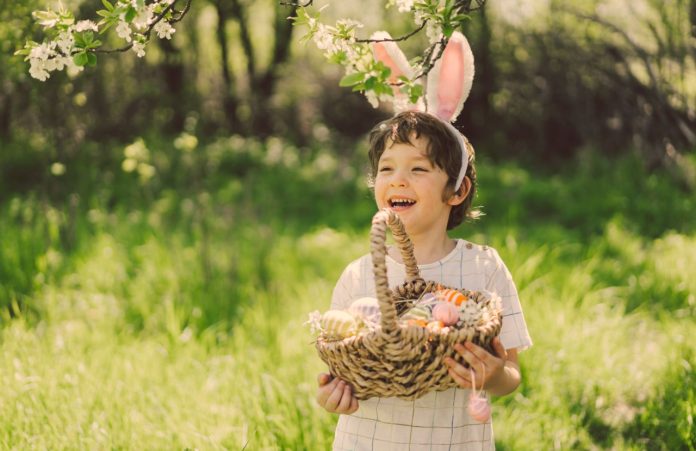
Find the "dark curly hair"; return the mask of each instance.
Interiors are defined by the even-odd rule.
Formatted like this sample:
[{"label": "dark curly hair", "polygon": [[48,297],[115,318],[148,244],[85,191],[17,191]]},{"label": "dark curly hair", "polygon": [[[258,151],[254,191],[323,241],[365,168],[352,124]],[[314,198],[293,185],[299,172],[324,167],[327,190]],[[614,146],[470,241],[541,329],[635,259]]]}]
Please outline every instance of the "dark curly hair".
[{"label": "dark curly hair", "polygon": [[[370,185],[373,186],[380,157],[390,142],[412,144],[411,137],[419,138],[422,136],[428,139],[427,155],[431,163],[446,172],[448,179],[445,189],[442,195],[443,201],[447,201],[455,192],[455,185],[462,162],[462,156],[455,138],[444,123],[433,115],[424,112],[408,111],[399,114],[376,125],[369,134]],[[447,231],[459,226],[465,219],[477,219],[481,214],[480,210],[473,208],[472,204],[477,188],[477,182],[475,164],[475,152],[473,146],[465,139],[468,156],[466,175],[471,181],[471,188],[465,200],[460,204],[452,207],[447,224]]]}]

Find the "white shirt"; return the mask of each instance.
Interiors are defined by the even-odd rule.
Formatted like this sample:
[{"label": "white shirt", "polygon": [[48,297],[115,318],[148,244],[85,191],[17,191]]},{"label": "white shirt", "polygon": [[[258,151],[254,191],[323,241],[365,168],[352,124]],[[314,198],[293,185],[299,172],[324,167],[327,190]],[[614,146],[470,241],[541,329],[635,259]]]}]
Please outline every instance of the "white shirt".
[{"label": "white shirt", "polygon": [[[395,398],[376,398],[360,401],[358,410],[353,415],[340,415],[333,445],[334,450],[490,450],[495,449],[491,421],[479,423],[469,417],[467,410],[469,390],[453,388],[442,392],[431,392],[413,401],[408,401]],[[504,348],[523,350],[532,345],[527,329],[515,286],[510,274],[494,248],[474,244],[458,239],[455,249],[438,262],[418,266],[424,280],[433,280],[450,287],[491,291],[500,295],[503,306],[503,321],[500,338]],[[331,309],[346,309],[354,299],[366,296],[376,297],[371,255],[368,254],[350,263],[343,272],[334,289],[331,305]],[[403,283],[405,279],[405,267],[387,255],[386,259],[389,284],[392,288]]]}]

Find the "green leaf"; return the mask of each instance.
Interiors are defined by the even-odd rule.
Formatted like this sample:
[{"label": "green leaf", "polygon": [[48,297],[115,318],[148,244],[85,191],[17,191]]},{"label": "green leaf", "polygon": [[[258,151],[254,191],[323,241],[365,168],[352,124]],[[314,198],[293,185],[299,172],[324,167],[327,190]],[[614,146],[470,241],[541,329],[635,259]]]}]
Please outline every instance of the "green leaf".
[{"label": "green leaf", "polygon": [[361,72],[357,72],[345,76],[339,81],[339,86],[344,87],[352,86],[357,84],[363,82],[364,78],[365,78],[365,74]]},{"label": "green leaf", "polygon": [[107,10],[109,11],[113,11],[114,7],[108,0],[102,0],[102,3]]},{"label": "green leaf", "polygon": [[409,90],[409,100],[410,102],[415,104],[423,95],[423,87],[421,84],[417,84],[412,86]]},{"label": "green leaf", "polygon": [[76,54],[73,56],[73,62],[78,66],[84,66],[88,64],[89,62],[89,58],[87,53],[85,52],[81,52]]},{"label": "green leaf", "polygon": [[38,23],[42,26],[46,28],[51,28],[55,26],[59,22],[60,18],[58,14],[53,11],[36,11],[32,13],[33,16]]},{"label": "green leaf", "polygon": [[454,27],[449,23],[445,23],[442,30],[445,37],[450,38],[452,35],[454,31]]},{"label": "green leaf", "polygon": [[392,69],[387,66],[384,66],[381,70],[380,74],[381,78],[386,79],[390,76],[392,71],[390,70]]},{"label": "green leaf", "polygon": [[370,77],[366,80],[365,81],[365,89],[368,90],[373,90],[377,82],[377,79],[374,77]]},{"label": "green leaf", "polygon": [[124,18],[127,23],[131,23],[136,16],[137,14],[137,10],[131,6],[129,6],[125,14]]},{"label": "green leaf", "polygon": [[83,36],[84,42],[88,48],[93,41],[94,41],[94,34],[92,31],[88,30],[83,32]]},{"label": "green leaf", "polygon": [[86,54],[88,59],[87,61],[87,65],[92,67],[97,65],[97,55],[92,52],[90,52]]},{"label": "green leaf", "polygon": [[75,46],[79,48],[85,48],[86,44],[82,33],[73,33],[73,36],[75,40]]}]

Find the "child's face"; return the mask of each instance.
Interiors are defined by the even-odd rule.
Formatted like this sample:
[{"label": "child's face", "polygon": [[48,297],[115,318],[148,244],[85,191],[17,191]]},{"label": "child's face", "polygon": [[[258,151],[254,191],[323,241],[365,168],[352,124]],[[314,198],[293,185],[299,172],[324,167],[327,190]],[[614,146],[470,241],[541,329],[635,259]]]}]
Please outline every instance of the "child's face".
[{"label": "child's face", "polygon": [[378,208],[390,208],[398,213],[410,236],[422,234],[446,232],[446,227],[453,200],[443,201],[443,194],[448,178],[445,172],[430,161],[427,155],[428,138],[411,136],[412,144],[388,142],[387,147],[379,159],[374,187],[375,198]]}]

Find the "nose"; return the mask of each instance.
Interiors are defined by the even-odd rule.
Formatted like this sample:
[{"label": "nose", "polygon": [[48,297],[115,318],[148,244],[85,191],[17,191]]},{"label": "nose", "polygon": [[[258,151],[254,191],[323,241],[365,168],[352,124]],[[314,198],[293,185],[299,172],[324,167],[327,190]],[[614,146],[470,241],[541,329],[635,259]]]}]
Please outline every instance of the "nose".
[{"label": "nose", "polygon": [[392,176],[389,182],[390,186],[395,187],[405,187],[407,184],[407,180],[405,174],[400,170],[396,170],[392,175]]}]

